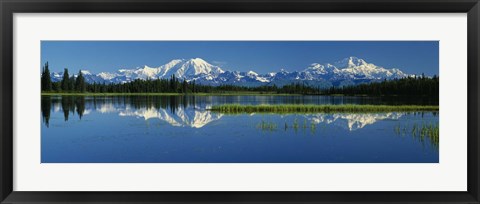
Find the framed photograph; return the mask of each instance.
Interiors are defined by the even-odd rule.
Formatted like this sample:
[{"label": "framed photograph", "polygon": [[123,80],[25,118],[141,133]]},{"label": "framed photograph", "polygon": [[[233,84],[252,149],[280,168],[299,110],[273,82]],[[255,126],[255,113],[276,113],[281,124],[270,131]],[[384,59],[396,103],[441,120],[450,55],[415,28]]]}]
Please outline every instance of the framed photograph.
[{"label": "framed photograph", "polygon": [[0,4],[1,16],[1,142],[1,203],[44,203],[67,202],[104,203],[168,203],[177,202],[192,203],[231,202],[260,203],[347,203],[395,202],[408,203],[479,203],[478,137],[479,57],[479,0],[385,1],[270,1],[151,0],[143,1],[66,1],[62,0],[12,1],[2,0]]}]

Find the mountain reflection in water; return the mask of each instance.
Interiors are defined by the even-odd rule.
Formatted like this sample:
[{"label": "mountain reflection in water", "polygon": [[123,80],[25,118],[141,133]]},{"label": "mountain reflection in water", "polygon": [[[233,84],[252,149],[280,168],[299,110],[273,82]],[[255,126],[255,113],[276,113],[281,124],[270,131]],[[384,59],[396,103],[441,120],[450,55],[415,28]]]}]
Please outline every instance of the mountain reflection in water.
[{"label": "mountain reflection in water", "polygon": [[42,96],[41,109],[42,122],[42,163],[81,162],[144,162],[195,163],[199,162],[230,163],[287,163],[370,162],[420,162],[437,163],[439,158],[439,141],[438,112],[390,112],[368,113],[298,113],[278,114],[274,113],[252,114],[225,114],[209,111],[211,106],[222,104],[385,104],[409,104],[409,101],[359,97],[293,96],[105,96],[98,97]]},{"label": "mountain reflection in water", "polygon": [[[69,120],[70,115],[77,115],[80,119],[84,116],[96,111],[100,113],[114,113],[121,117],[133,117],[142,118],[145,120],[158,119],[167,123],[173,126],[182,127],[202,128],[211,122],[221,119],[224,115],[220,113],[208,111],[211,106],[218,103],[218,101],[209,100],[207,96],[199,100],[195,100],[202,97],[181,97],[177,96],[155,97],[148,96],[142,97],[86,97],[76,97],[70,96],[58,97],[42,96],[42,114],[44,123],[48,128],[49,122],[50,112],[63,112],[65,121]],[[347,129],[351,131],[363,128],[376,122],[382,120],[397,120],[404,115],[413,113],[391,112],[384,113],[330,113],[278,115],[278,117],[286,118],[294,116],[304,118],[314,124],[322,124],[335,125]],[[256,101],[247,101],[251,103]]]}]

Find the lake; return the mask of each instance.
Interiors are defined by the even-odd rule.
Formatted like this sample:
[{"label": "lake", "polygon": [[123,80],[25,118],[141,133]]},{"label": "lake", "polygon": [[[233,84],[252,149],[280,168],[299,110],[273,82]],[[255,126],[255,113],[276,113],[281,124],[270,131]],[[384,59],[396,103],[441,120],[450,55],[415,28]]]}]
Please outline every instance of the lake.
[{"label": "lake", "polygon": [[431,128],[438,130],[439,112],[395,112],[361,113],[257,114],[225,114],[208,110],[212,105],[225,104],[377,104],[396,105],[405,104],[428,105],[438,105],[438,100],[419,98],[385,97],[321,96],[271,96],[41,96],[41,163],[48,163],[439,163],[439,139],[428,133]]}]

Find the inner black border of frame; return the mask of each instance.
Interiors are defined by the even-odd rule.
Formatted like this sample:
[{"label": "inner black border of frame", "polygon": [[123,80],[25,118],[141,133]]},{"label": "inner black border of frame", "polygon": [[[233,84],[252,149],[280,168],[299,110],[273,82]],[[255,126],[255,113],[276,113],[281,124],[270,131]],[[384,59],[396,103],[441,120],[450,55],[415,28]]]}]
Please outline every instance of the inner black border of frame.
[{"label": "inner black border of frame", "polygon": [[[157,0],[19,0],[0,0],[0,51],[0,62],[1,66],[0,79],[0,197],[1,203],[63,203],[67,202],[86,203],[243,203],[376,203],[396,202],[403,203],[480,203],[479,178],[479,131],[478,127],[479,105],[479,81],[480,77],[479,66],[479,15],[480,11],[479,0],[296,0]],[[13,42],[13,13],[157,13],[155,12],[174,13],[467,13],[468,39],[468,147],[467,153],[468,157],[468,187],[466,192],[225,192],[221,191],[215,192],[25,192],[13,191]]]}]

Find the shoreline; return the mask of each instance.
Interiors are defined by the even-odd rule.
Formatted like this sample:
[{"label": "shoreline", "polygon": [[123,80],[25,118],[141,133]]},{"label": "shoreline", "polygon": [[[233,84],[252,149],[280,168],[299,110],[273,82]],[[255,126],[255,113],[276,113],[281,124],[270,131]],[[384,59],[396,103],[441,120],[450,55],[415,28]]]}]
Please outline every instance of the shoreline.
[{"label": "shoreline", "polygon": [[256,96],[330,96],[337,97],[341,96],[350,97],[407,97],[414,97],[429,98],[429,96],[404,95],[370,95],[360,94],[356,95],[334,94],[329,95],[325,94],[300,94],[278,93],[272,93],[250,92],[246,92],[224,93],[186,93],[188,94],[180,93],[79,93],[57,92],[42,92],[40,96],[249,96],[247,95]]},{"label": "shoreline", "polygon": [[228,104],[218,105],[213,106],[208,110],[211,111],[228,114],[231,113],[301,113],[347,113],[380,112],[406,112],[429,111],[439,111],[439,106],[429,105],[354,105],[350,104],[338,105],[313,105],[293,104],[271,105],[250,105]]},{"label": "shoreline", "polygon": [[250,95],[273,96],[303,96],[300,94],[286,94],[268,93],[240,92],[238,93],[191,93],[187,94],[181,93],[41,93],[41,96],[237,96]]}]

